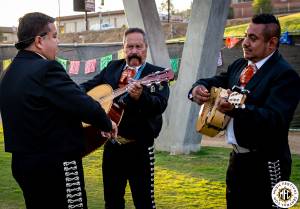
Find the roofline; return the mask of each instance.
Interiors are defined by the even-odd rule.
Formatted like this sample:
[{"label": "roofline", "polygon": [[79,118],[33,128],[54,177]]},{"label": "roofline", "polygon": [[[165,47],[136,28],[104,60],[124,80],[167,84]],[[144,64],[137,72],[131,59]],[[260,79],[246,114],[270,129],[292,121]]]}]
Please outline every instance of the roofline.
[{"label": "roofline", "polygon": [[[101,12],[101,16],[118,15],[125,15],[125,11],[123,10],[117,10],[113,11],[99,12],[91,13],[87,13],[88,18],[91,17],[99,17],[99,16]],[[56,21],[60,20],[61,21],[67,20],[82,19],[85,17],[85,14],[81,14],[79,15],[75,15],[65,16],[55,17]]]},{"label": "roofline", "polygon": [[16,33],[17,31],[17,27],[1,27],[0,25],[0,32],[3,33]]}]

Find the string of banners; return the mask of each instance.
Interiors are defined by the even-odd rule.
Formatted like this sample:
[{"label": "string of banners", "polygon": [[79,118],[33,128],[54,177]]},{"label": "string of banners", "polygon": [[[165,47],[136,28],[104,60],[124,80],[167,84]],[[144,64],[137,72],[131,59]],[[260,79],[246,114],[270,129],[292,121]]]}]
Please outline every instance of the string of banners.
[{"label": "string of banners", "polygon": [[[88,60],[70,60],[58,57],[56,57],[56,59],[64,68],[68,73],[70,76],[74,76],[78,75],[80,70],[80,67],[83,63],[84,67],[84,74],[94,73],[95,72],[99,72],[103,70],[111,60],[116,59],[123,59],[124,57],[124,53],[122,48],[121,50],[119,50],[115,53],[108,54],[102,57],[90,59]],[[224,41],[224,46],[220,51],[218,55],[217,62],[217,66],[219,67],[223,65],[222,52],[223,49],[226,48],[230,49],[236,46],[242,39],[234,37],[227,37]],[[170,60],[170,64],[172,69],[176,75],[178,74],[179,66],[180,66],[181,58],[171,58]],[[6,70],[12,61],[12,59],[5,59],[3,60],[2,61],[2,67],[3,71]]]},{"label": "string of banners", "polygon": [[[107,65],[108,63],[114,59],[122,59],[124,58],[124,54],[122,49],[115,53],[109,54],[106,55],[98,58],[95,58],[87,60],[71,60],[58,57],[56,57],[56,61],[60,63],[68,73],[71,76],[75,76],[80,74],[80,70],[83,69],[83,74],[88,74],[102,71]],[[172,58],[171,57],[170,62],[171,67],[174,72],[174,73],[178,73],[179,66],[181,58]],[[5,59],[3,60],[2,61],[2,67],[3,71],[7,69],[7,67],[11,64],[12,60],[13,59]]]},{"label": "string of banners", "polygon": [[[55,59],[60,63],[61,63],[64,68],[70,76],[75,76],[79,74],[82,63],[84,66],[84,74],[88,74],[102,71],[112,59],[123,59],[124,55],[123,48],[114,53],[106,55],[102,57],[85,60],[70,60],[58,57]],[[222,50],[226,48],[230,49],[235,47],[242,39],[237,37],[226,37],[224,40],[224,47],[220,51],[217,58],[217,66],[219,67],[223,65]],[[170,63],[171,67],[177,77],[181,59],[182,58],[171,58]],[[294,43],[291,37],[288,32],[284,32],[280,39],[280,43],[290,45]],[[0,70],[5,71],[12,61],[11,57],[10,59],[5,59],[1,60],[0,64]]]}]

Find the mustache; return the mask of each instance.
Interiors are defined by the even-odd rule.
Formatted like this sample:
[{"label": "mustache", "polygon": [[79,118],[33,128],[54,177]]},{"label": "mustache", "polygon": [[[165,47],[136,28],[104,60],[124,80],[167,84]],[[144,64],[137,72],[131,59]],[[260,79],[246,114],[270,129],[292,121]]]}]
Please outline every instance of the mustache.
[{"label": "mustache", "polygon": [[133,59],[138,59],[139,63],[140,62],[142,61],[141,57],[136,54],[131,54],[133,55],[128,56],[128,61],[131,61]]}]

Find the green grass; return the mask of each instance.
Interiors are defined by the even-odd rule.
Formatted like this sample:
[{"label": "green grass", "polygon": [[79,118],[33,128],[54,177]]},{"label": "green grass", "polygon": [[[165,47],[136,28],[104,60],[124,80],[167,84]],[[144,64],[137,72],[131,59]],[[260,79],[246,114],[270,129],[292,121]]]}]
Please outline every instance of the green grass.
[{"label": "green grass", "polygon": [[[221,209],[226,208],[225,193],[225,173],[228,162],[228,157],[230,150],[225,148],[202,147],[199,152],[188,155],[180,155],[172,156],[165,152],[156,152],[155,177],[155,198],[158,209],[177,209],[181,208],[194,209],[209,209]],[[11,154],[3,152],[3,135],[0,129],[0,209],[17,209],[24,208],[24,203],[21,191],[11,175],[10,164]],[[83,159],[84,165],[89,208],[92,209],[99,209],[104,208],[102,179],[101,168],[102,148]],[[300,155],[293,155],[293,172],[291,180],[300,189]],[[126,190],[126,208],[134,208],[129,188]],[[297,207],[293,207],[293,209],[300,209],[300,203]]]},{"label": "green grass", "polygon": [[[295,13],[295,14],[279,17],[279,19],[281,26],[282,32],[284,32],[288,31],[290,34],[295,35],[299,35],[300,33],[300,13]],[[238,25],[237,26],[233,26],[225,28],[224,37],[243,37],[246,29],[248,25],[248,23],[244,24]]]},{"label": "green grass", "polygon": [[[286,32],[287,31],[292,35],[300,35],[300,13],[297,13],[289,15],[280,17],[279,16],[279,20],[281,25],[282,32]],[[244,37],[244,34],[248,25],[248,23],[244,24],[234,26],[226,27],[224,33],[224,37]],[[173,39],[167,41],[167,43],[181,42],[185,42],[186,38],[187,37],[182,37]]]}]

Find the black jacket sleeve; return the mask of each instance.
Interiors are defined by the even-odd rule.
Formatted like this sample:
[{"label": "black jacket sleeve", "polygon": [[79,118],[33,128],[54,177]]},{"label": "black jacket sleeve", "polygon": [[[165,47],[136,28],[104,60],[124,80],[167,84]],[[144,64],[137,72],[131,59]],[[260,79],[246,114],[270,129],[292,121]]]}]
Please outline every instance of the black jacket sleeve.
[{"label": "black jacket sleeve", "polygon": [[79,86],[75,84],[67,74],[60,64],[54,61],[49,65],[51,66],[44,76],[45,97],[52,103],[59,108],[76,116],[81,120],[94,126],[99,128],[104,131],[111,131],[112,127],[111,121],[107,116],[105,112],[98,102],[95,101],[81,90]]}]

